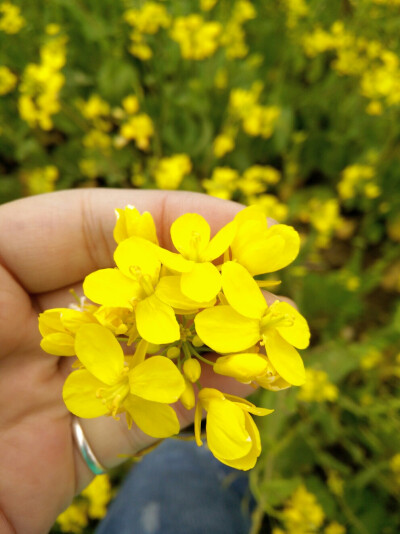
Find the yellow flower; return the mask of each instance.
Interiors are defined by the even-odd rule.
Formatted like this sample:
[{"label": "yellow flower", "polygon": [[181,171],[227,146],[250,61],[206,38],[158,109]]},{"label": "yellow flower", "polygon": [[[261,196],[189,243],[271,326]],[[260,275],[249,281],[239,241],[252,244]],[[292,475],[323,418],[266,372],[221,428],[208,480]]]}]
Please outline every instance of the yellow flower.
[{"label": "yellow flower", "polygon": [[4,95],[12,91],[15,87],[17,83],[17,77],[8,67],[0,65],[0,96]]},{"label": "yellow flower", "polygon": [[275,225],[268,227],[268,223],[262,209],[257,206],[253,206],[245,209],[238,213],[235,219],[237,226],[237,231],[234,239],[231,245],[232,254],[232,258],[245,267],[254,276],[260,274],[270,273],[284,268],[294,260],[298,254],[300,245],[300,239],[298,234],[292,227],[281,224]]},{"label": "yellow flower", "polygon": [[154,175],[157,186],[161,189],[170,189],[174,190],[178,188],[182,181],[185,175],[189,174],[191,172],[192,166],[190,159],[186,154],[178,154],[172,156],[160,159],[157,164],[154,171]]},{"label": "yellow flower", "polygon": [[[83,285],[85,295],[94,302],[107,306],[126,308],[134,311],[137,329],[140,336],[151,343],[158,344],[172,343],[180,338],[180,330],[173,308],[184,310],[195,310],[199,307],[206,307],[210,303],[196,302],[186,297],[180,289],[178,276],[161,276],[161,264],[160,255],[169,253],[153,244],[139,237],[133,236],[120,242],[114,254],[114,258],[118,269],[111,268],[99,270],[87,276]],[[175,259],[174,265],[179,266]]]},{"label": "yellow flower", "polygon": [[[92,310],[88,311],[80,311],[68,308],[55,308],[47,310],[39,315],[39,330],[43,338],[40,345],[43,350],[51,354],[59,356],[71,356],[75,355],[75,350],[74,345],[76,332],[82,325],[90,323],[98,323],[93,315]],[[92,308],[97,309],[97,307]]]},{"label": "yellow flower", "polygon": [[306,372],[306,379],[304,384],[302,385],[298,395],[299,400],[307,402],[326,402],[324,401],[332,402],[336,401],[338,396],[338,390],[337,386],[330,382],[327,373],[321,370],[307,369]]},{"label": "yellow flower", "polygon": [[81,496],[88,500],[88,517],[96,519],[101,519],[106,515],[107,509],[107,505],[111,499],[111,484],[108,475],[105,474],[96,476],[90,484],[82,491]]},{"label": "yellow flower", "polygon": [[113,235],[115,240],[118,244],[122,241],[130,237],[135,236],[140,237],[153,243],[158,244],[158,241],[155,224],[152,216],[148,211],[140,214],[138,210],[131,205],[127,205],[124,209],[116,209],[115,211],[117,219],[114,229]]},{"label": "yellow flower", "polygon": [[219,37],[222,31],[222,25],[218,22],[213,21],[209,22],[205,22],[202,16],[197,14],[191,14],[186,17],[177,17],[174,22],[171,32],[171,38],[175,41],[179,43],[181,51],[182,57],[186,59],[202,60],[212,56],[218,48],[219,42]]},{"label": "yellow flower", "polygon": [[117,419],[117,414],[127,411],[128,424],[134,422],[144,432],[152,437],[161,438],[167,437],[179,432],[179,422],[173,409],[167,405],[177,401],[184,390],[185,384],[182,376],[171,360],[162,356],[153,356],[145,360],[147,343],[143,341],[139,343],[135,353],[127,365],[120,345],[111,332],[101,325],[83,325],[77,333],[75,343],[76,354],[84,368],[71,373],[64,384],[63,393],[64,401],[69,411],[81,418],[92,418],[108,414]]},{"label": "yellow flower", "polygon": [[18,33],[25,24],[25,19],[21,16],[19,7],[7,1],[0,4],[0,31],[3,31],[8,34],[14,34]]},{"label": "yellow flower", "polygon": [[203,388],[198,395],[198,401],[195,414],[195,435],[197,444],[201,447],[200,428],[203,408],[207,411],[207,419],[206,426],[208,446],[215,457],[223,463],[237,469],[247,470],[252,468],[261,452],[261,446],[259,432],[249,413],[261,416],[271,414],[273,410],[259,408],[244,399],[223,393],[213,388]]},{"label": "yellow flower", "polygon": [[222,133],[216,137],[213,143],[213,150],[214,154],[218,159],[224,156],[235,148],[235,142],[233,138],[229,135]]},{"label": "yellow flower", "polygon": [[289,532],[311,533],[318,532],[324,521],[324,513],[322,508],[318,503],[315,497],[312,493],[308,492],[305,486],[301,485],[296,490],[286,504],[283,512],[284,522],[286,527]]},{"label": "yellow flower", "polygon": [[342,525],[336,522],[333,522],[326,526],[324,530],[324,534],[345,534],[346,532],[346,528]]},{"label": "yellow flower", "polygon": [[133,115],[139,110],[139,103],[138,98],[134,95],[129,95],[123,99],[122,104],[123,107],[126,112],[127,113]]},{"label": "yellow flower", "polygon": [[210,240],[210,226],[202,216],[194,213],[187,213],[175,220],[171,227],[171,236],[173,244],[180,254],[174,253],[160,249],[161,258],[164,265],[173,271],[181,273],[181,290],[184,295],[196,302],[212,301],[221,289],[221,280],[219,270],[211,262],[219,257],[227,250],[233,239],[235,232],[235,222],[228,223]]},{"label": "yellow flower", "polygon": [[153,123],[150,117],[146,113],[142,113],[132,117],[126,122],[122,126],[120,132],[122,137],[128,140],[135,140],[137,147],[142,150],[148,150],[150,142],[150,138],[154,135],[154,128]]},{"label": "yellow flower", "polygon": [[226,353],[243,351],[252,347],[261,340],[265,347],[268,359],[278,374],[289,384],[300,385],[304,383],[305,377],[304,365],[300,356],[294,347],[301,349],[308,347],[310,334],[307,323],[303,317],[291,306],[284,302],[276,301],[271,306],[267,305],[263,295],[257,284],[243,266],[234,262],[227,262],[222,265],[222,288],[229,305],[222,305],[201,311],[195,318],[196,331],[203,342],[217,352]]}]

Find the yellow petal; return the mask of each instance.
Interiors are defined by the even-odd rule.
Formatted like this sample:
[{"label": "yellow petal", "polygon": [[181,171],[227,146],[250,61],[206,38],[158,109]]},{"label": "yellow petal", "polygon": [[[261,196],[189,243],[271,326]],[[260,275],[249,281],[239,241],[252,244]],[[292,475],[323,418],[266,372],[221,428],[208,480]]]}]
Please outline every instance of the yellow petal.
[{"label": "yellow petal", "polygon": [[230,305],[239,313],[247,317],[257,319],[261,319],[267,307],[265,299],[255,280],[254,280],[245,267],[235,262],[229,261],[223,265],[221,270],[222,278],[222,287],[225,295]]},{"label": "yellow petal", "polygon": [[114,260],[118,267],[124,275],[135,280],[144,275],[148,275],[154,285],[157,283],[161,266],[161,263],[156,252],[157,246],[139,237],[133,236],[121,242],[116,249],[114,255]]},{"label": "yellow petal", "polygon": [[83,289],[86,296],[92,301],[106,306],[126,308],[132,309],[131,300],[141,294],[141,288],[137,282],[127,277],[118,270],[109,268],[96,271],[87,276],[83,284]]},{"label": "yellow petal", "polygon": [[206,428],[207,432],[207,442],[210,449],[214,455],[221,456],[227,459],[232,459],[239,458],[247,454],[250,450],[252,445],[250,437],[246,429],[244,412],[234,404],[227,400],[213,399],[209,404],[208,408]]},{"label": "yellow petal", "polygon": [[134,395],[129,395],[124,402],[124,406],[131,416],[136,425],[146,434],[155,438],[167,438],[178,433],[180,429],[178,418],[173,408],[168,405],[143,399]]},{"label": "yellow petal", "polygon": [[194,422],[194,431],[196,444],[201,447],[203,443],[201,439],[201,425],[203,410],[201,402],[197,402],[195,411]]},{"label": "yellow petal", "polygon": [[169,251],[158,246],[157,251],[158,257],[162,264],[170,270],[178,273],[189,272],[193,269],[194,262],[190,260],[185,259],[182,255]]},{"label": "yellow petal", "polygon": [[73,335],[65,333],[52,333],[47,335],[41,340],[40,345],[43,350],[48,353],[53,355],[60,356],[71,356],[75,355],[75,349],[74,345],[75,339]]},{"label": "yellow petal", "polygon": [[187,213],[175,220],[171,227],[171,235],[172,241],[176,249],[187,259],[199,261],[203,254],[210,240],[210,226],[204,218],[198,214],[194,213]]},{"label": "yellow petal", "polygon": [[66,333],[66,329],[61,321],[61,312],[66,308],[55,308],[46,310],[42,313],[39,314],[39,331],[43,337],[49,334],[58,332],[62,332]]},{"label": "yellow petal", "polygon": [[235,236],[236,230],[236,222],[232,221],[226,225],[213,237],[205,250],[203,260],[206,261],[211,261],[221,256],[228,249],[232,242]]},{"label": "yellow petal", "polygon": [[270,259],[269,266],[269,270],[263,272],[273,272],[281,269],[292,263],[299,253],[300,245],[300,238],[298,232],[293,227],[282,224],[272,225],[268,230],[268,239],[274,239],[274,237],[278,236],[284,240],[284,244],[283,248],[279,254]]},{"label": "yellow petal", "polygon": [[276,313],[280,315],[289,317],[286,321],[281,324],[283,325],[277,324],[276,328],[282,337],[289,343],[299,349],[304,349],[308,347],[310,339],[310,332],[306,319],[292,306],[285,302],[281,302],[275,301],[270,308],[271,313]]},{"label": "yellow petal", "polygon": [[277,331],[271,329],[263,338],[265,342],[265,346],[268,358],[270,359],[271,363],[279,375],[290,384],[299,386],[305,382],[305,371],[303,362],[298,352],[288,342],[283,339]]},{"label": "yellow petal", "polygon": [[248,433],[251,440],[252,446],[249,452],[244,456],[240,458],[227,460],[229,459],[221,457],[216,456],[221,462],[232,467],[236,469],[245,470],[245,471],[253,468],[261,452],[261,443],[258,429],[251,417],[247,414],[245,414],[245,419],[246,429]]},{"label": "yellow petal", "polygon": [[192,271],[181,275],[181,289],[183,294],[194,301],[200,302],[209,301],[215,298],[221,288],[221,276],[217,268],[211,263],[195,263]]},{"label": "yellow petal", "polygon": [[173,362],[167,358],[162,356],[154,356],[149,358],[131,370],[129,374],[131,393],[147,400],[169,404],[177,401],[185,388],[185,383],[183,377]]},{"label": "yellow petal", "polygon": [[90,325],[83,325],[78,331],[76,335],[75,344],[76,355],[85,368],[99,380],[109,385],[114,384],[120,376],[124,368],[124,355],[121,346],[112,333],[106,328],[99,325],[92,324]]},{"label": "yellow petal", "polygon": [[136,322],[138,331],[141,337],[150,343],[159,344],[172,343],[180,338],[180,329],[173,310],[171,306],[162,302],[154,293],[137,304],[136,311]]},{"label": "yellow petal", "polygon": [[181,394],[180,401],[184,407],[188,410],[191,410],[195,405],[195,396],[193,387],[192,383],[189,380],[185,378],[185,389],[183,393]]},{"label": "yellow petal", "polygon": [[74,333],[84,324],[89,324],[93,323],[97,324],[97,320],[95,318],[92,313],[66,308],[61,311],[61,321],[65,328]]},{"label": "yellow petal", "polygon": [[160,280],[156,288],[155,293],[160,300],[176,309],[183,310],[195,310],[199,308],[205,308],[213,306],[215,303],[215,298],[206,302],[196,302],[184,295],[181,290],[181,276],[163,276]]},{"label": "yellow petal", "polygon": [[255,414],[253,415],[263,416],[271,414],[275,410],[258,407],[246,399],[241,397],[225,393],[225,398],[233,402],[243,410],[250,413]]},{"label": "yellow petal", "polygon": [[219,357],[214,365],[213,369],[215,373],[232,377],[241,382],[248,383],[252,381],[257,377],[265,373],[268,367],[268,363],[265,359],[254,353],[241,353],[227,356]]},{"label": "yellow petal", "polygon": [[226,353],[243,351],[255,345],[260,339],[259,321],[254,319],[247,318],[239,314],[230,306],[223,305],[212,308],[206,309],[197,314],[195,321],[196,332],[203,342],[217,352]]},{"label": "yellow petal", "polygon": [[130,205],[128,205],[123,209],[116,209],[115,211],[117,219],[114,229],[113,235],[116,242],[118,243],[132,236],[137,236],[158,244],[155,225],[153,218],[149,212],[140,213],[137,209]]},{"label": "yellow petal", "polygon": [[263,237],[259,240],[255,235],[252,239],[252,234],[254,234],[249,227],[249,233],[246,237],[245,243],[239,252],[237,248],[233,249],[233,258],[243,265],[253,276],[273,272],[278,269],[274,269],[276,262],[275,258],[280,256],[280,255],[284,249],[285,243],[284,239],[280,235],[273,236],[267,239]]},{"label": "yellow petal", "polygon": [[108,409],[96,395],[96,391],[105,385],[102,382],[95,378],[91,373],[86,370],[78,370],[72,372],[66,379],[63,389],[63,399],[69,411],[79,417],[86,418],[99,417],[108,413]]}]

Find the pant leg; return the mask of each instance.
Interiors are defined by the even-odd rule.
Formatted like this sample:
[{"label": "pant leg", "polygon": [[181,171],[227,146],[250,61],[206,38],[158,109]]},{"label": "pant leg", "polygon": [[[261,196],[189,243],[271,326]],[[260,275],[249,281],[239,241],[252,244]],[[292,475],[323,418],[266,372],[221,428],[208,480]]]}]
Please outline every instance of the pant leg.
[{"label": "pant leg", "polygon": [[97,529],[96,534],[248,534],[251,525],[250,516],[251,509],[254,504],[249,491],[247,474],[225,466],[215,459],[205,446],[199,447],[191,441],[166,440],[154,451],[133,467],[108,513]]}]

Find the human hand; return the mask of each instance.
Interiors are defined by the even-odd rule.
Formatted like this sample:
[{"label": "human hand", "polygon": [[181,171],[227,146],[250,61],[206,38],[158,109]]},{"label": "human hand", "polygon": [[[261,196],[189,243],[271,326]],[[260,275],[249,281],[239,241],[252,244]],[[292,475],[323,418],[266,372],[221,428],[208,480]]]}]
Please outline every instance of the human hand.
[{"label": "human hand", "polygon": [[[37,319],[38,313],[49,308],[68,306],[71,301],[70,287],[81,293],[82,280],[90,272],[113,265],[113,252],[115,245],[112,235],[114,224],[113,209],[133,203],[140,211],[150,211],[155,219],[161,246],[171,248],[169,229],[172,222],[183,213],[192,211],[203,215],[209,222],[214,233],[235,216],[242,206],[199,194],[177,192],[82,189],[22,199],[0,207],[0,488],[0,531],[5,534],[41,534],[48,531],[59,513],[68,506],[74,495],[90,482],[92,475],[74,444],[71,431],[71,417],[62,400],[62,387],[71,367],[71,359],[49,355],[41,350]],[[135,427],[128,431],[125,421],[117,422],[108,416],[80,421],[84,432],[97,457],[108,469],[122,462],[121,455],[133,455],[155,441]],[[202,384],[243,396],[252,390],[230,378],[213,374],[206,365],[202,375]],[[193,411],[181,408],[178,402],[176,409],[182,428],[193,420]],[[269,293],[266,299],[272,302],[275,298]]]}]

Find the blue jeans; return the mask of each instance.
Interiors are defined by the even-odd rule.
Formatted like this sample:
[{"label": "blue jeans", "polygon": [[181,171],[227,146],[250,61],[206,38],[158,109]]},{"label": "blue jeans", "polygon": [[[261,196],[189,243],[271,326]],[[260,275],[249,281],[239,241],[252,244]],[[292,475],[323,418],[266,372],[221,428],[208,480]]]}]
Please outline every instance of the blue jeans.
[{"label": "blue jeans", "polygon": [[95,534],[249,534],[251,525],[250,516],[254,503],[249,491],[247,474],[227,467],[214,458],[206,446],[199,447],[192,441],[165,440],[155,451],[144,457],[142,461],[133,467],[118,494],[107,515],[98,528]]}]

